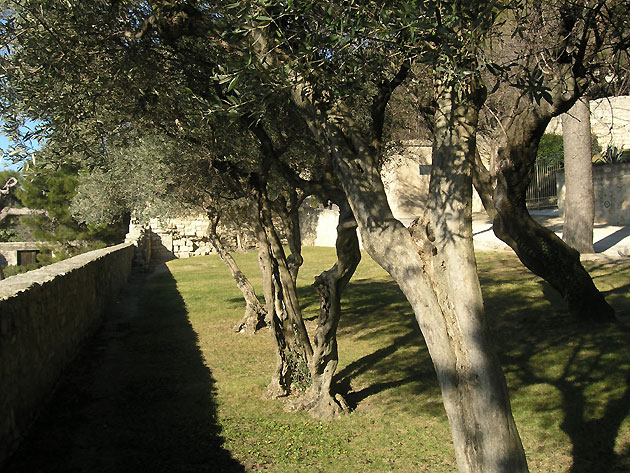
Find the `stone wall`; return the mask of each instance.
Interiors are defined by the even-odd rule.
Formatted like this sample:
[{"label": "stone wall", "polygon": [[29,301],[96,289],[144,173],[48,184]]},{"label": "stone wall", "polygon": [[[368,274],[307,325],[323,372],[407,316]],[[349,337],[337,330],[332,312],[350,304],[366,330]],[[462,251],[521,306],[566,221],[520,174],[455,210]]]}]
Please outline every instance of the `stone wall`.
[{"label": "stone wall", "polygon": [[[149,235],[152,258],[162,261],[174,258],[186,258],[211,254],[217,252],[208,237],[208,231],[210,220],[204,216],[192,216],[184,218],[175,218],[151,219],[147,225],[130,224],[127,240],[135,240],[137,235],[143,232]],[[249,230],[243,228],[227,227],[219,225],[218,232],[224,244],[232,250],[248,248],[255,244]]]},{"label": "stone wall", "polygon": [[106,308],[114,299],[129,277],[133,252],[133,244],[124,244],[90,252],[26,273],[17,275],[0,281],[0,466],[14,449],[35,418],[42,404],[50,394],[63,369],[76,355],[81,344],[100,324]]},{"label": "stone wall", "polygon": [[[595,209],[595,221],[599,223],[616,224],[626,225],[630,224],[630,162],[621,164],[593,166],[593,178]],[[560,214],[564,216],[565,184],[564,172],[562,171],[557,174],[558,206]]]},{"label": "stone wall", "polygon": [[208,218],[203,216],[193,217],[188,218],[152,219],[149,223],[152,241],[151,242],[153,257],[162,260],[174,257],[183,258],[210,254],[214,252],[214,248],[208,239],[208,227],[210,222]]}]

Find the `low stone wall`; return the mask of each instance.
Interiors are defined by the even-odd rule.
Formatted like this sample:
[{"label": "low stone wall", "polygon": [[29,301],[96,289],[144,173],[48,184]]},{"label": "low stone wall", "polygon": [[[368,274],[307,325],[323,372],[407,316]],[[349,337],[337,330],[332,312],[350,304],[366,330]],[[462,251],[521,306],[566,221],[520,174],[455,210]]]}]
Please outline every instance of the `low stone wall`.
[{"label": "low stone wall", "polygon": [[81,343],[99,326],[106,308],[127,281],[130,274],[134,248],[132,244],[121,244],[116,246],[90,252],[26,273],[17,275],[0,281],[0,466],[14,449],[35,418],[42,404],[50,394],[63,369],[75,356]]},{"label": "low stone wall", "polygon": [[[131,222],[126,240],[136,242],[141,234],[146,234],[149,239],[144,245],[144,251],[146,251],[147,243],[153,258],[158,261],[163,261],[175,258],[185,258],[212,254],[216,251],[209,238],[208,231],[210,220],[204,216],[192,216],[179,218],[153,218],[145,225]],[[227,227],[220,223],[218,230],[224,245],[232,250],[247,249],[255,246],[255,240],[249,229],[235,226]]]},{"label": "low stone wall", "polygon": [[[595,210],[595,222],[602,223],[624,225],[630,224],[630,162],[620,164],[593,166],[593,179]],[[557,174],[558,208],[561,215],[564,215],[565,187],[565,176],[563,170]]]}]

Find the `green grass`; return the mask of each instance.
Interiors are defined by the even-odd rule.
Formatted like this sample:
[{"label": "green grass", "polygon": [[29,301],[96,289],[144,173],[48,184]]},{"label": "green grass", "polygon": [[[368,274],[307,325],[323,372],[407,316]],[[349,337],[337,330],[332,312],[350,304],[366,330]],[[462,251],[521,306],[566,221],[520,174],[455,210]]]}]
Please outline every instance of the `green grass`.
[{"label": "green grass", "polygon": [[[226,449],[250,471],[287,472],[457,472],[448,426],[431,362],[409,306],[393,281],[365,255],[343,298],[344,313],[339,328],[339,365],[337,379],[356,408],[351,414],[330,422],[315,421],[304,413],[286,413],[282,402],[260,399],[275,362],[270,334],[266,329],[253,336],[233,333],[230,329],[242,315],[244,307],[240,294],[221,261],[213,256],[168,262],[205,363],[214,377],[216,415]],[[488,318],[507,379],[515,417],[532,472],[630,472],[630,356],[627,329],[580,324],[569,318],[561,300],[547,285],[523,268],[510,253],[483,253],[479,255],[479,267]],[[630,315],[630,263],[587,265],[597,285],[621,315]],[[334,264],[334,249],[304,248],[305,263],[300,273],[299,288],[305,319],[315,318],[319,302],[310,286],[315,275]],[[234,255],[261,293],[254,253]],[[174,280],[155,276],[146,290],[167,292],[163,282]],[[164,301],[163,310],[173,309]]]}]

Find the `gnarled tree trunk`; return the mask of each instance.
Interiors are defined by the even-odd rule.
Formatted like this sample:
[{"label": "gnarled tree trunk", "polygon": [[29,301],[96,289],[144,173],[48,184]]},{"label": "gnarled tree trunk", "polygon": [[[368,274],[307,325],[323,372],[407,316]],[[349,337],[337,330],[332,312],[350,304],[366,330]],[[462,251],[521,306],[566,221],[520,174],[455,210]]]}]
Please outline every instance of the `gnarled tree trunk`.
[{"label": "gnarled tree trunk", "polygon": [[[536,2],[531,5],[533,34],[517,44],[513,52],[501,51],[502,60],[513,60],[526,70],[541,70],[540,87],[546,89],[543,98],[537,92],[527,93],[517,84],[506,84],[501,100],[509,105],[501,122],[497,157],[493,199],[494,233],[513,249],[524,265],[559,291],[567,303],[570,313],[577,318],[604,322],[615,321],[614,311],[594,285],[589,275],[581,264],[578,252],[530,217],[524,197],[531,178],[540,140],[551,118],[569,110],[588,86],[584,68],[585,54],[591,43],[589,22],[597,16],[580,16],[586,6],[576,3],[570,8],[562,9],[563,22],[555,22],[553,14],[548,17],[544,14],[545,2]],[[546,48],[545,57],[555,58],[540,69],[538,53]],[[548,36],[539,36],[537,31],[548,30]]]},{"label": "gnarled tree trunk", "polygon": [[333,418],[348,411],[348,406],[342,396],[334,391],[332,382],[338,363],[337,338],[337,330],[341,314],[341,293],[354,273],[361,257],[357,235],[357,224],[348,203],[344,200],[339,203],[340,211],[336,241],[337,261],[333,267],[317,276],[313,285],[320,297],[320,309],[317,326],[313,339],[313,356],[309,365],[312,384],[309,390],[299,403],[299,407],[308,410],[313,417],[320,418]]},{"label": "gnarled tree trunk", "polygon": [[296,285],[290,270],[288,261],[277,232],[273,224],[270,205],[266,193],[266,189],[262,188],[260,193],[261,197],[261,207],[263,227],[269,242],[272,257],[275,261],[277,269],[276,280],[279,287],[279,295],[282,305],[286,311],[298,339],[301,353],[307,363],[310,362],[312,355],[312,349],[307,331],[302,317],[301,310],[297,294]]},{"label": "gnarled tree trunk", "polygon": [[540,139],[551,115],[541,118],[540,111],[533,109],[525,109],[506,125],[507,135],[506,144],[500,147],[498,153],[498,168],[493,198],[493,202],[497,213],[494,222],[494,233],[513,249],[523,264],[534,273],[544,279],[563,296],[571,313],[577,318],[605,322],[615,320],[614,311],[597,289],[589,275],[582,265],[578,251],[568,245],[551,231],[537,223],[530,215],[526,207],[525,195],[531,176]]},{"label": "gnarled tree trunk", "polygon": [[277,286],[274,282],[274,275],[277,274],[266,233],[263,227],[259,211],[256,209],[254,217],[256,235],[258,243],[258,263],[262,278],[263,292],[265,300],[267,316],[266,320],[271,329],[276,357],[276,364],[264,396],[272,399],[289,395],[291,380],[287,356],[288,344],[285,334],[287,318],[286,313],[277,299]]},{"label": "gnarled tree trunk", "polygon": [[[434,161],[430,189],[430,200],[425,221],[416,223],[413,240],[408,230],[392,215],[378,169],[376,153],[367,143],[359,129],[343,111],[323,124],[315,136],[327,139],[334,157],[337,172],[360,229],[364,246],[375,261],[391,274],[411,304],[427,344],[441,386],[444,404],[451,427],[458,465],[461,472],[511,473],[528,471],[525,456],[512,416],[504,377],[492,351],[485,321],[472,244],[471,199],[471,168],[475,150],[475,129],[482,93],[471,84],[474,89],[465,95],[465,87],[457,93],[447,86],[440,88],[438,96],[439,114],[434,149]],[[314,127],[319,119],[300,91],[292,95]]]},{"label": "gnarled tree trunk", "polygon": [[262,268],[266,302],[271,319],[271,326],[276,352],[276,364],[272,378],[265,394],[266,397],[275,398],[288,395],[293,384],[297,382],[300,376],[308,376],[308,365],[313,353],[308,334],[302,317],[295,284],[286,256],[273,222],[270,205],[266,193],[266,184],[262,176],[252,174],[252,191],[256,196],[257,203],[256,230],[261,248],[259,263]]}]

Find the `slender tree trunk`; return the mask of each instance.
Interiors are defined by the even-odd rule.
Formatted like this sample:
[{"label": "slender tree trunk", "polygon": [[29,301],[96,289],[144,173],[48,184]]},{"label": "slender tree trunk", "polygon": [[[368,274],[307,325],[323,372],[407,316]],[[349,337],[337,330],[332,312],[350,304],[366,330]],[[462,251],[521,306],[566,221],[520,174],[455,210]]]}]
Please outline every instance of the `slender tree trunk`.
[{"label": "slender tree trunk", "polygon": [[298,199],[297,192],[294,188],[290,194],[290,202],[288,203],[282,198],[278,203],[276,210],[282,220],[285,227],[288,244],[291,254],[287,257],[287,261],[292,278],[296,281],[300,267],[303,263],[303,258],[301,252],[302,247],[300,226],[299,219],[299,207],[303,199]]},{"label": "slender tree trunk", "polygon": [[254,333],[265,325],[266,311],[257,298],[255,291],[250,281],[240,269],[229,252],[222,243],[217,232],[217,227],[218,219],[214,219],[210,222],[208,233],[211,242],[217,251],[220,257],[230,271],[232,276],[245,299],[246,305],[245,313],[240,322],[233,327],[234,332],[239,332],[244,331],[250,333]]},{"label": "slender tree trunk", "polygon": [[341,314],[341,294],[356,269],[361,257],[356,230],[357,224],[346,199],[339,203],[340,213],[336,239],[337,261],[333,267],[317,276],[313,285],[320,297],[320,310],[318,318],[318,323],[313,340],[313,356],[309,366],[312,383],[309,391],[299,403],[300,408],[307,409],[313,417],[325,419],[334,418],[348,411],[348,406],[342,396],[334,391],[332,382],[338,363],[337,338],[337,329]]},{"label": "slender tree trunk", "polygon": [[564,241],[581,253],[594,253],[593,242],[594,207],[594,197],[592,172],[590,110],[588,98],[582,98],[576,102],[569,112],[562,115],[565,179],[566,189],[563,236]]},{"label": "slender tree trunk", "polygon": [[262,203],[261,207],[262,211],[262,220],[264,225],[264,229],[271,248],[271,254],[277,265],[277,278],[281,290],[282,304],[287,313],[300,344],[301,354],[307,363],[312,359],[312,348],[308,334],[302,316],[296,288],[295,282],[289,268],[289,265],[279,237],[273,225],[270,206],[266,196],[266,192],[263,188],[261,194]]},{"label": "slender tree trunk", "polygon": [[285,327],[287,323],[287,316],[277,297],[277,286],[274,282],[274,274],[278,273],[274,265],[268,240],[260,218],[260,213],[256,211],[254,217],[256,235],[258,243],[258,263],[262,278],[263,291],[266,305],[267,323],[270,327],[276,355],[276,364],[264,396],[272,399],[289,395],[291,380],[288,359],[288,344],[285,334]]}]

